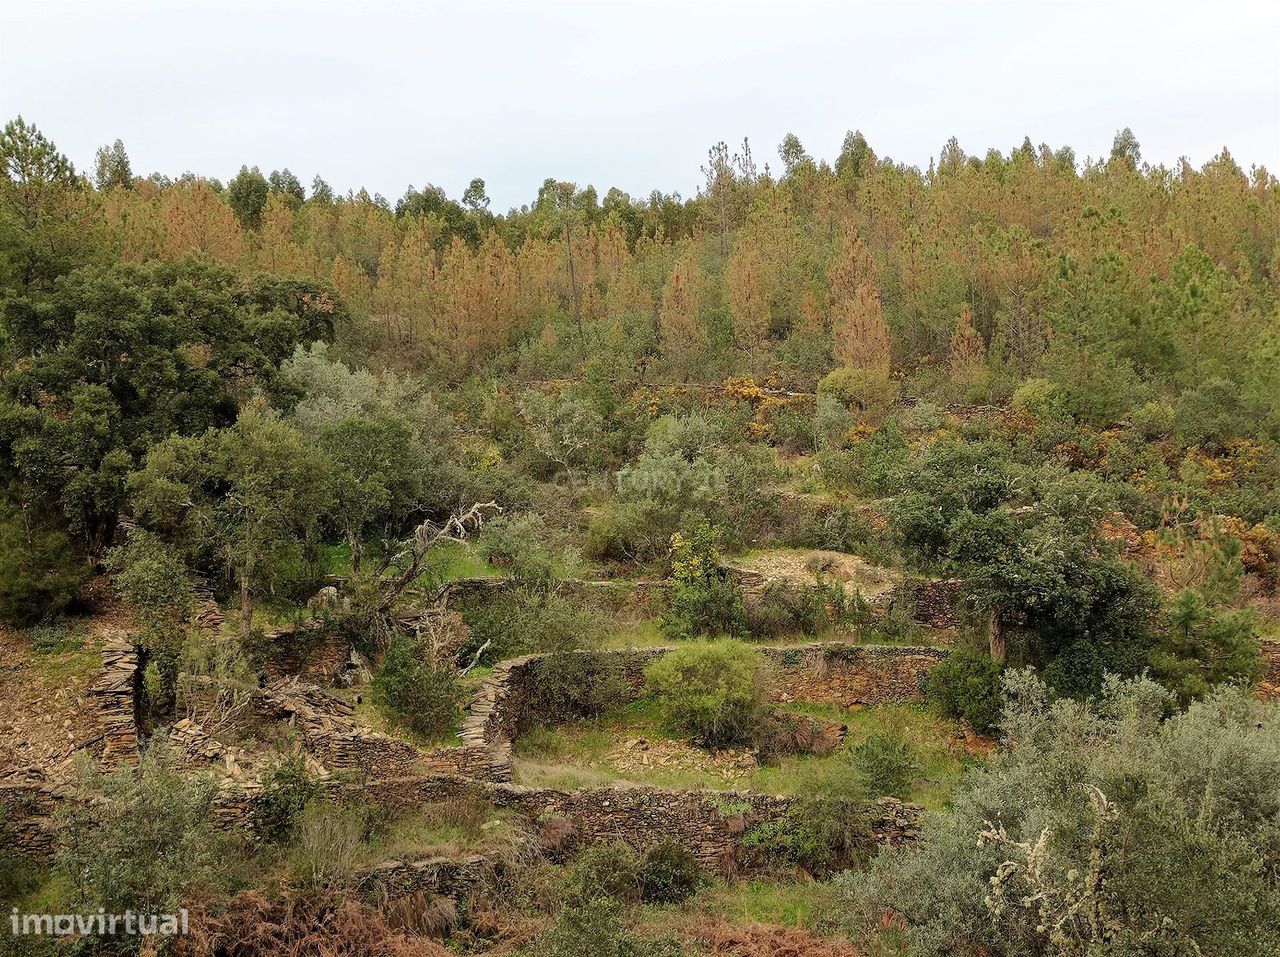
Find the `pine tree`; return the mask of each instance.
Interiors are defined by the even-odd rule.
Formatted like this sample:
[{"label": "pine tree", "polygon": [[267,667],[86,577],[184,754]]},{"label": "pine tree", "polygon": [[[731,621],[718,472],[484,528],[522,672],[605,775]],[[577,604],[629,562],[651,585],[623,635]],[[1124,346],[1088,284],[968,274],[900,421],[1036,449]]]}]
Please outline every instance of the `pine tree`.
[{"label": "pine tree", "polygon": [[752,349],[763,341],[769,330],[771,297],[768,285],[767,267],[760,250],[748,234],[739,239],[726,266],[725,279],[735,340],[742,347]]},{"label": "pine tree", "polygon": [[872,371],[887,376],[890,368],[890,340],[888,327],[882,316],[879,294],[870,284],[865,282],[857,288],[852,298],[845,300],[836,315],[833,327],[834,353],[841,365],[851,368]]},{"label": "pine tree", "polygon": [[982,338],[974,326],[970,309],[966,303],[958,318],[950,342],[949,368],[953,376],[963,374],[985,359],[985,346]]},{"label": "pine tree", "polygon": [[659,330],[668,357],[682,364],[692,361],[707,343],[707,330],[703,324],[701,314],[706,284],[706,276],[697,261],[696,248],[690,243],[676,262],[664,289],[659,316]]}]

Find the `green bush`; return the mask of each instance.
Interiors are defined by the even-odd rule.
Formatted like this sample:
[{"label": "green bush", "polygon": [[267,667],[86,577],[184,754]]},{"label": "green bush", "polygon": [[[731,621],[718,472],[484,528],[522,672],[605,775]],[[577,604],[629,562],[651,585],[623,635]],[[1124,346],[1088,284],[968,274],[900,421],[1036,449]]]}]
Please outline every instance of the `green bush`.
[{"label": "green bush", "polygon": [[767,583],[759,601],[752,602],[748,609],[747,624],[751,635],[759,637],[777,637],[798,632],[808,635],[818,635],[830,628],[866,625],[871,619],[869,608],[859,595],[849,593],[841,583],[822,583],[811,587],[776,579]]},{"label": "green bush", "polygon": [[255,831],[263,840],[272,843],[281,843],[288,839],[304,809],[316,794],[316,784],[311,779],[301,759],[292,757],[276,767],[263,778],[261,791],[252,806],[250,818]]},{"label": "green bush", "polygon": [[743,837],[743,845],[760,856],[765,863],[800,866],[814,875],[824,876],[834,869],[850,866],[863,857],[868,849],[868,837],[871,821],[871,807],[863,793],[861,782],[851,765],[847,770],[833,772],[824,779],[817,791],[797,799],[782,818],[758,824],[749,829]]},{"label": "green bush", "polygon": [[966,774],[947,809],[926,817],[920,838],[910,846],[884,849],[864,870],[836,878],[839,899],[832,915],[857,944],[878,940],[885,912],[895,914],[904,923],[905,952],[922,957],[983,953],[994,957],[1272,954],[1280,952],[1280,847],[1275,838],[1280,815],[1280,709],[1237,689],[1223,689],[1166,719],[1173,701],[1167,692],[1149,679],[1107,680],[1099,697],[1089,702],[1050,698],[1048,689],[1026,672],[1011,672],[1006,681],[1009,708],[1002,722],[1007,742],[980,768]]},{"label": "green bush", "polygon": [[703,882],[704,876],[696,858],[692,852],[669,837],[648,848],[642,857],[637,874],[641,900],[647,903],[662,904],[680,903],[692,896]]},{"label": "green bush", "polygon": [[103,907],[109,913],[122,913],[127,909],[144,913],[170,913],[176,911],[190,888],[198,885],[225,886],[240,860],[233,838],[213,828],[211,810],[215,789],[211,780],[182,772],[174,754],[155,742],[136,768],[89,781],[96,793],[92,801],[72,805],[63,813],[55,866],[71,885],[73,906],[87,912]]},{"label": "green bush", "polygon": [[875,732],[852,747],[852,761],[865,794],[869,796],[892,796],[907,800],[911,795],[912,780],[917,768],[910,746],[901,739],[882,732]]},{"label": "green bush", "polygon": [[662,631],[674,637],[687,638],[695,635],[740,634],[745,631],[746,615],[740,590],[721,564],[717,532],[705,523],[701,523],[688,534],[675,533],[671,540],[671,577],[674,585],[668,600],[667,612],[661,620]]},{"label": "green bush", "polygon": [[927,699],[942,714],[952,718],[966,720],[979,733],[989,733],[999,720],[1003,703],[1001,693],[1001,666],[984,653],[959,647],[946,660],[930,669],[924,681]]},{"label": "green bush", "polygon": [[550,532],[542,518],[537,514],[532,512],[498,516],[486,524],[479,540],[479,548],[492,564],[509,570],[518,581],[534,585],[548,585],[554,578],[563,576],[575,563],[564,559],[567,549],[562,542],[553,552]]},{"label": "green bush", "polygon": [[847,408],[856,408],[869,418],[878,419],[888,412],[901,387],[898,381],[889,377],[882,370],[841,367],[831,370],[819,383],[818,390],[819,396],[829,396],[838,400]]},{"label": "green bush", "polygon": [[595,647],[604,636],[604,621],[599,609],[594,605],[576,600],[556,589],[520,587],[463,610],[462,614],[472,633],[460,656],[466,660],[488,642],[483,661],[490,662],[524,654]]},{"label": "green bush", "polygon": [[626,685],[619,658],[615,655],[594,653],[590,650],[570,647],[555,650],[536,660],[531,666],[539,693],[539,705],[555,716],[571,715],[590,716],[601,713],[625,699]]},{"label": "green bush", "polygon": [[769,682],[763,659],[757,651],[737,641],[724,640],[715,642],[698,642],[672,651],[646,668],[646,688],[658,699],[665,719],[670,726],[712,747],[740,744],[751,740],[755,728],[767,714]]},{"label": "green bush", "polygon": [[146,620],[150,621],[180,618],[192,602],[192,582],[182,552],[146,529],[138,528],[130,533],[125,544],[111,549],[107,554],[106,563],[112,574],[112,584],[118,594]]},{"label": "green bush", "polygon": [[27,523],[23,515],[15,510],[0,511],[0,618],[20,628],[60,615],[67,610],[90,575],[90,570],[64,533],[55,530],[47,531]]},{"label": "green bush", "polygon": [[625,904],[635,903],[640,898],[640,861],[633,849],[623,841],[592,845],[582,852],[572,866],[568,880],[568,897],[570,902],[579,904],[601,897],[612,899]]},{"label": "green bush", "polygon": [[1013,393],[1011,404],[1014,410],[1040,418],[1051,419],[1063,419],[1068,413],[1069,397],[1066,389],[1057,383],[1041,378],[1032,378],[1024,381]]},{"label": "green bush", "polygon": [[678,942],[672,938],[643,936],[627,928],[623,920],[624,906],[610,897],[597,897],[563,909],[549,932],[539,939],[524,952],[529,957],[680,957],[683,952]]},{"label": "green bush", "polygon": [[453,668],[433,665],[426,651],[418,642],[398,637],[393,639],[372,682],[372,698],[392,720],[426,739],[439,737],[452,730],[460,711],[462,692]]}]

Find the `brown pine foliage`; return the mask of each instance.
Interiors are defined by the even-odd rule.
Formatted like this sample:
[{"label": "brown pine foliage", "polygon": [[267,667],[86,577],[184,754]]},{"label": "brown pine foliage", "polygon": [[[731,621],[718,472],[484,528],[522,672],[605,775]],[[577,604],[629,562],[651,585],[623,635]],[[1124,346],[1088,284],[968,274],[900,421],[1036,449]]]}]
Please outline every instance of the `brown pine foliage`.
[{"label": "brown pine foliage", "polygon": [[860,287],[874,283],[874,268],[870,253],[852,225],[846,225],[841,237],[840,246],[828,270],[827,277],[831,303],[837,315],[844,310],[844,304],[855,298]]},{"label": "brown pine foliage", "polygon": [[969,306],[965,305],[962,309],[951,338],[950,344],[949,367],[953,375],[961,373],[979,363],[985,358],[985,345],[981,336],[973,325],[972,315]]},{"label": "brown pine foliage", "polygon": [[687,361],[691,359],[706,345],[707,331],[701,316],[706,284],[706,277],[696,258],[696,249],[691,243],[676,262],[664,289],[659,317],[659,328],[664,345],[670,355]]},{"label": "brown pine foliage", "polygon": [[735,247],[726,266],[725,283],[729,301],[735,339],[741,345],[748,348],[758,345],[765,337],[768,331],[770,318],[770,297],[767,285],[766,267],[759,249],[749,238],[743,238]]},{"label": "brown pine foliage", "polygon": [[869,283],[863,283],[856,290],[852,298],[845,300],[836,314],[833,329],[833,351],[840,364],[851,368],[881,371],[887,375],[890,367],[890,340],[888,326],[883,318],[879,295]]}]

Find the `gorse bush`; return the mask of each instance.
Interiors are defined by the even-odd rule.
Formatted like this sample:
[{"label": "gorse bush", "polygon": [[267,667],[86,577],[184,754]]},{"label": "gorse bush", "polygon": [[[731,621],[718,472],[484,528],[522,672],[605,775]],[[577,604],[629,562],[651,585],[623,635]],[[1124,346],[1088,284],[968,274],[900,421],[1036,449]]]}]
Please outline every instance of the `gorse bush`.
[{"label": "gorse bush", "polygon": [[697,526],[688,534],[677,533],[672,536],[670,553],[672,589],[661,624],[664,632],[674,637],[686,638],[696,635],[739,634],[744,631],[746,616],[740,590],[721,564],[717,532],[704,523]]},{"label": "gorse bush", "polygon": [[713,747],[721,747],[750,741],[756,728],[767,715],[769,680],[764,661],[757,651],[738,641],[723,640],[714,642],[696,642],[670,652],[650,665],[645,672],[647,690],[657,698],[666,721],[675,729]]},{"label": "gorse bush", "polygon": [[1170,717],[1170,693],[1148,679],[1107,679],[1100,697],[1089,703],[1050,698],[1047,687],[1025,671],[1016,671],[1005,678],[1009,704],[1002,721],[1006,743],[986,767],[967,773],[947,810],[929,817],[917,847],[885,849],[865,871],[841,876],[838,921],[857,940],[876,935],[885,911],[901,915],[909,953],[930,957],[957,954],[1033,957],[1068,955],[1260,954],[1280,952],[1280,847],[1274,838],[1280,817],[1280,716],[1275,705],[1255,701],[1240,690],[1224,689]]}]

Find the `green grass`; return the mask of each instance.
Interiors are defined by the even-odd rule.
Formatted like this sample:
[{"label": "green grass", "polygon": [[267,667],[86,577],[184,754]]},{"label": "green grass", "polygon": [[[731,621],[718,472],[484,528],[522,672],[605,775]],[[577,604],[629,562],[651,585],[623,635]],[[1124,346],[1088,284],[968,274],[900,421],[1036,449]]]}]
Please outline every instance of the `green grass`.
[{"label": "green grass", "polygon": [[369,842],[368,853],[371,862],[392,859],[410,859],[437,856],[455,856],[495,848],[510,840],[515,833],[512,813],[496,809],[482,801],[462,799],[445,803],[427,805],[397,816]]},{"label": "green grass", "polygon": [[37,626],[27,631],[31,652],[31,671],[34,677],[61,684],[74,679],[88,678],[100,668],[102,663],[99,650],[94,642],[85,642],[84,629],[82,623],[67,622],[56,625]]},{"label": "green grass", "polygon": [[661,631],[659,618],[649,618],[640,620],[617,624],[607,633],[602,646],[610,649],[623,648],[641,648],[667,645],[672,643],[672,639]]},{"label": "green grass", "polygon": [[733,924],[756,922],[778,926],[794,926],[813,929],[834,896],[834,890],[830,885],[812,882],[783,883],[758,880],[728,882],[716,882],[703,889],[690,903],[692,907]]},{"label": "green grass", "polygon": [[570,789],[625,781],[668,788],[745,789],[766,793],[802,795],[813,793],[828,779],[849,774],[850,750],[873,734],[888,734],[909,744],[916,768],[909,793],[897,796],[916,801],[931,809],[944,806],[967,764],[976,760],[965,753],[959,743],[956,725],[931,714],[921,705],[884,705],[848,710],[835,705],[789,704],[786,711],[836,721],[849,726],[844,747],[828,755],[784,756],[746,776],[730,778],[710,771],[678,768],[623,769],[613,765],[608,755],[621,741],[636,738],[655,740],[676,738],[665,728],[656,701],[646,698],[595,719],[573,722],[554,729],[535,729],[515,741],[515,775],[517,783]]},{"label": "green grass", "polygon": [[[461,578],[484,577],[500,577],[505,573],[490,563],[477,552],[473,542],[443,541],[434,546],[427,558],[430,569],[423,577],[435,581],[449,581]],[[330,575],[345,577],[351,575],[351,559],[349,546],[345,542],[321,545],[319,550],[321,559]],[[381,551],[380,545],[375,542],[367,542],[364,547],[362,568],[376,564]]]},{"label": "green grass", "polygon": [[430,569],[419,578],[419,584],[450,581],[466,578],[497,577],[504,577],[505,573],[479,554],[473,543],[446,541],[435,545],[426,558]]}]

